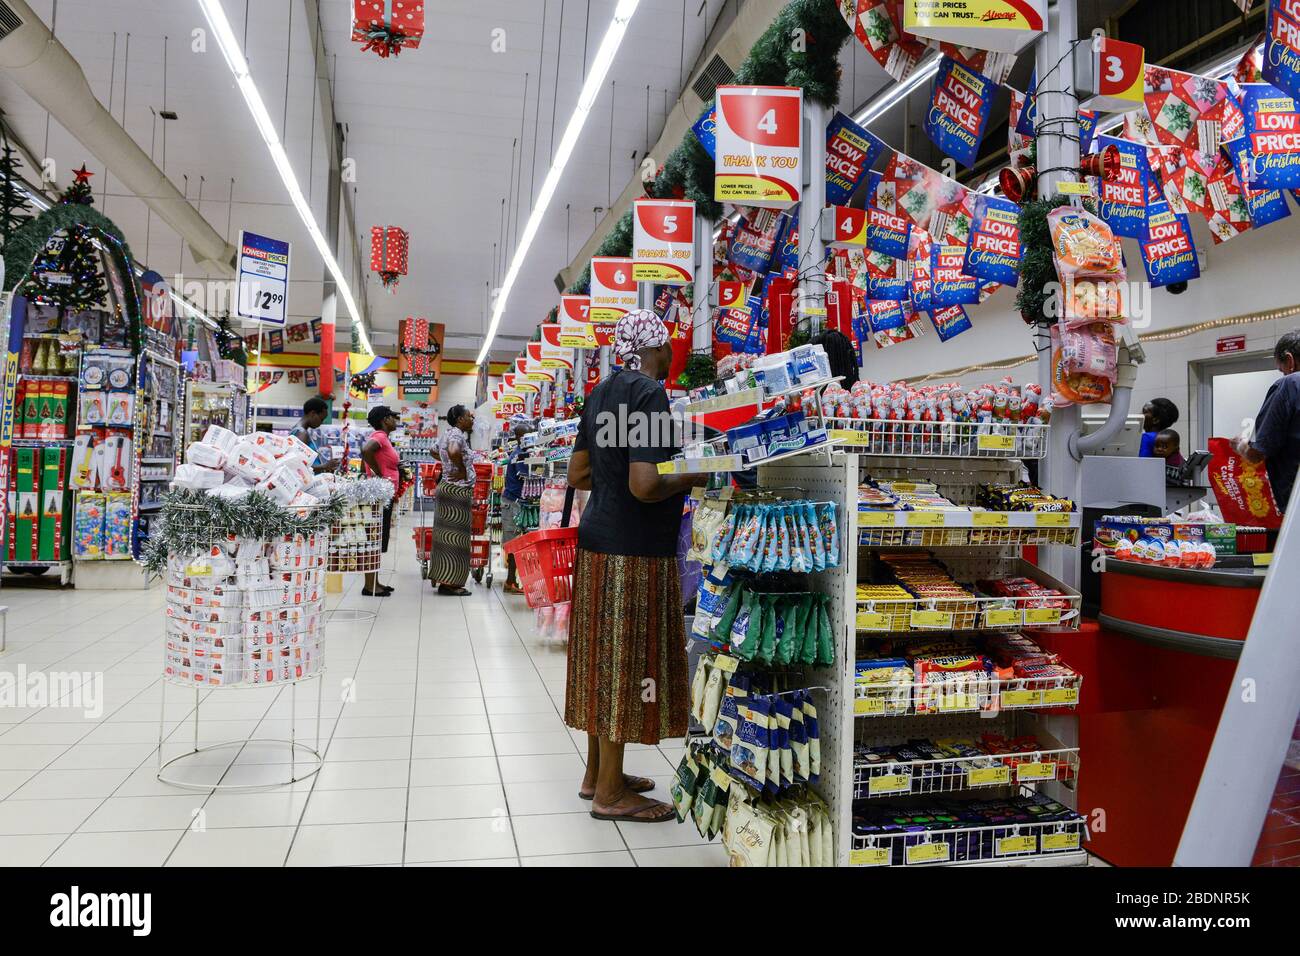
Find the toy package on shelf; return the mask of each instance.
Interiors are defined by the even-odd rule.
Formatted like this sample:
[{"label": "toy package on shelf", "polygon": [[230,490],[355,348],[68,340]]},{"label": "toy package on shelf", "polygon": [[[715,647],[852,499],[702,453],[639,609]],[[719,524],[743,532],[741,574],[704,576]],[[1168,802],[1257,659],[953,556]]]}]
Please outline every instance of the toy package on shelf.
[{"label": "toy package on shelf", "polygon": [[1093,549],[1115,559],[1183,568],[1212,568],[1219,555],[1237,554],[1237,525],[1221,523],[1180,522],[1165,518],[1150,518],[1128,515],[1105,515],[1094,524]]},{"label": "toy package on shelf", "polygon": [[1043,403],[1041,388],[1033,383],[1017,387],[1008,376],[996,384],[964,389],[955,383],[913,386],[905,382],[879,383],[860,381],[848,389],[833,385],[824,390],[822,401],[828,418],[887,423],[906,422],[910,423],[1047,424],[1050,419],[1050,406]]},{"label": "toy package on shelf", "polygon": [[823,346],[816,344],[806,344],[787,351],[766,355],[755,355],[747,353],[734,353],[721,359],[717,366],[718,378],[715,382],[690,390],[690,399],[695,401],[732,394],[755,388],[761,389],[764,396],[777,396],[805,387],[825,382],[831,378],[830,365]]}]

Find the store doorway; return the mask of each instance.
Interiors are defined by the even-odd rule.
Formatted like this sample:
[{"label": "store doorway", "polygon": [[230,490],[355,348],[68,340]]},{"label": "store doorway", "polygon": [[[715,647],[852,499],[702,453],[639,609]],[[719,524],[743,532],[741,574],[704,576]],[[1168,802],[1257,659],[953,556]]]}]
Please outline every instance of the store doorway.
[{"label": "store doorway", "polygon": [[1245,421],[1255,419],[1269,388],[1279,378],[1272,352],[1197,362],[1198,400],[1198,448],[1207,448],[1209,436],[1233,438],[1241,432]]}]

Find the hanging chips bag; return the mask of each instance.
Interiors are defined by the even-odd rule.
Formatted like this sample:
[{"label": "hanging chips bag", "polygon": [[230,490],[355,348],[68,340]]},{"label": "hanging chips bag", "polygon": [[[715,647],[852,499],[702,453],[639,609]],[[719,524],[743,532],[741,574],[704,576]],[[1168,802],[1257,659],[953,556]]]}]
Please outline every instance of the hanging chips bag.
[{"label": "hanging chips bag", "polygon": [[817,597],[818,618],[816,663],[825,666],[834,665],[834,645],[828,607],[830,595],[820,593]]},{"label": "hanging chips bag", "polygon": [[781,595],[781,615],[784,622],[776,649],[775,663],[779,665],[789,665],[802,645],[801,603],[797,595]]},{"label": "hanging chips bag", "polygon": [[779,755],[779,788],[785,790],[794,784],[792,743],[791,738],[793,703],[789,697],[780,697],[775,702],[774,709],[777,740],[777,747],[773,748]]},{"label": "hanging chips bag", "polygon": [[727,526],[727,501],[711,498],[706,498],[698,502],[693,512],[691,522],[691,544],[686,556],[686,560],[710,563],[717,560],[713,554],[713,543]]},{"label": "hanging chips bag", "polygon": [[818,622],[817,605],[818,595],[811,592],[802,596],[803,639],[801,643],[798,659],[800,663],[809,666],[814,664],[817,656]]},{"label": "hanging chips bag", "polygon": [[739,720],[730,750],[730,771],[732,775],[761,791],[766,779],[769,737],[770,697],[753,696],[746,699],[738,709]]},{"label": "hanging chips bag", "polygon": [[801,507],[802,514],[809,533],[809,542],[811,557],[811,570],[816,571],[827,570],[826,553],[824,543],[820,531],[815,505],[811,502],[802,502]]},{"label": "hanging chips bag", "polygon": [[808,782],[814,784],[819,783],[821,764],[820,736],[817,712],[810,693],[804,692],[802,702],[804,721],[808,737],[809,766]]},{"label": "hanging chips bag", "polygon": [[766,665],[772,665],[776,647],[776,626],[775,603],[779,595],[771,594],[758,595],[761,611],[761,633],[760,642],[756,655],[756,660]]},{"label": "hanging chips bag", "polygon": [[823,546],[826,554],[825,565],[828,570],[839,566],[839,549],[835,502],[818,502],[815,507]]},{"label": "hanging chips bag", "polygon": [[701,726],[709,730],[715,726],[720,705],[727,683],[727,670],[715,664],[709,668],[708,678],[704,688],[702,700],[697,719]]},{"label": "hanging chips bag", "polygon": [[768,867],[772,848],[774,826],[770,817],[760,812],[758,808],[744,799],[742,787],[733,787],[728,804],[724,838],[733,866],[748,867]]},{"label": "hanging chips bag", "polygon": [[732,626],[741,608],[745,591],[741,584],[735,584],[731,589],[725,606],[712,630],[711,634],[713,641],[725,646],[729,644]]},{"label": "hanging chips bag", "polygon": [[745,506],[728,509],[721,525],[716,531],[710,546],[711,556],[714,563],[727,560],[738,527],[738,523],[746,510]]},{"label": "hanging chips bag", "polygon": [[733,672],[721,702],[716,722],[713,729],[714,740],[720,750],[726,753],[730,752],[739,719],[738,715],[741,702],[749,696],[749,679],[747,675]]},{"label": "hanging chips bag", "polygon": [[685,822],[695,797],[699,782],[701,768],[692,749],[688,748],[677,768],[673,781],[670,787],[670,793],[679,823]]}]

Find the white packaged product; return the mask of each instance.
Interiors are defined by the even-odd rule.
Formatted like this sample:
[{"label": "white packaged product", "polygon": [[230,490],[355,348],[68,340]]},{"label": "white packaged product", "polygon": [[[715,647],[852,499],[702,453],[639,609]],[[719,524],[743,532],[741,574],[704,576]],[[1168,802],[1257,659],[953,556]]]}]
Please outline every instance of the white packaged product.
[{"label": "white packaged product", "polygon": [[193,464],[186,463],[177,466],[172,485],[176,487],[198,490],[206,490],[220,487],[224,482],[224,475],[222,471]]},{"label": "white packaged product", "polygon": [[221,426],[213,424],[209,426],[204,435],[202,441],[205,444],[217,447],[228,455],[239,441],[239,437],[233,432]]},{"label": "white packaged product", "polygon": [[240,441],[229,454],[224,473],[232,477],[241,477],[255,484],[266,479],[274,467],[274,457],[264,448],[246,439]]},{"label": "white packaged product", "polygon": [[292,469],[277,465],[268,477],[257,484],[257,490],[262,492],[278,504],[282,506],[290,506],[295,496],[304,489],[302,479]]},{"label": "white packaged product", "polygon": [[249,442],[267,451],[272,458],[277,458],[286,453],[290,448],[288,436],[276,434],[272,432],[257,432],[246,437],[240,442]]},{"label": "white packaged product", "polygon": [[227,455],[222,449],[214,445],[203,443],[191,443],[186,450],[186,462],[206,468],[217,469],[222,469],[226,463]]}]

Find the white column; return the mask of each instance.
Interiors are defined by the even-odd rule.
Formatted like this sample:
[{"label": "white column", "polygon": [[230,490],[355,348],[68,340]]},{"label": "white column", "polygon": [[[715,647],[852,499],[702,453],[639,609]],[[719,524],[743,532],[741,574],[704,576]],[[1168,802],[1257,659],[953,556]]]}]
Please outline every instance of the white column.
[{"label": "white column", "polygon": [[810,316],[812,329],[817,332],[824,323],[824,315],[809,315],[812,308],[824,308],[827,285],[824,270],[826,245],[820,229],[821,212],[826,203],[825,185],[826,179],[826,130],[829,110],[825,106],[804,99],[803,193],[800,208],[799,237],[799,270],[801,274],[799,305],[800,317]]},{"label": "white column", "polygon": [[702,352],[709,351],[711,347],[712,328],[709,320],[711,315],[710,291],[713,272],[713,222],[702,215],[697,214],[695,221],[695,273],[692,319],[692,350]]}]

